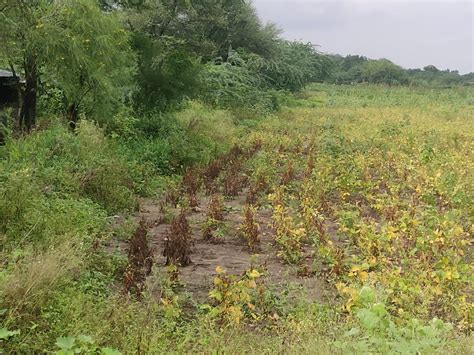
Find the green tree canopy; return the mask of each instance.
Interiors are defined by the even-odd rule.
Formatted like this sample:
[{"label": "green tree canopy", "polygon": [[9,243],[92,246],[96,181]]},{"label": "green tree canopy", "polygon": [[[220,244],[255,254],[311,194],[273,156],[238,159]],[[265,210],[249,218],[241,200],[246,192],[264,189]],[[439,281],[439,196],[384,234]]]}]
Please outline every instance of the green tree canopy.
[{"label": "green tree canopy", "polygon": [[[118,16],[113,13],[103,13],[95,0],[3,0],[1,7],[0,33],[3,44],[0,48],[0,55],[14,72],[25,77],[26,85],[21,94],[22,104],[20,124],[29,129],[35,123],[37,95],[42,85],[48,83],[60,89],[63,95],[63,100],[72,120],[76,120],[79,106],[89,100],[90,105],[118,98],[123,92],[117,89],[129,83],[130,73],[134,67],[133,56],[128,43],[128,36]],[[90,106],[87,111],[92,111]]]}]

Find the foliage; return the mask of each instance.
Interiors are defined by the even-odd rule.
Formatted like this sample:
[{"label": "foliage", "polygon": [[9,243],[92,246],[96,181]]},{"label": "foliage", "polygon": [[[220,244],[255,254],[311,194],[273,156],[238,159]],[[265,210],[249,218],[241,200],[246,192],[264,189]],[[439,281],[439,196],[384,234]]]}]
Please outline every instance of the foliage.
[{"label": "foliage", "polygon": [[364,82],[392,85],[403,85],[433,87],[443,87],[464,85],[468,85],[472,81],[473,73],[461,75],[455,70],[440,70],[431,64],[423,68],[411,69],[404,69],[394,64],[386,59],[373,60],[363,56],[355,55],[348,55],[345,57],[338,55],[329,55],[329,60],[333,61],[330,75],[325,79],[329,82],[340,84],[352,84]]},{"label": "foliage", "polygon": [[387,353],[410,353],[431,352],[435,351],[445,345],[445,337],[452,328],[451,324],[444,323],[440,320],[435,318],[428,324],[424,324],[416,319],[410,319],[408,324],[400,326],[395,324],[393,318],[387,310],[384,303],[374,303],[374,290],[366,287],[360,290],[359,296],[361,300],[360,307],[356,312],[357,325],[352,328],[344,334],[344,340],[336,342],[336,346],[346,352],[364,353],[368,352]]},{"label": "foliage", "polygon": [[9,140],[5,146],[0,148],[0,217],[0,233],[5,233],[7,239],[1,243],[5,246],[21,246],[27,243],[46,245],[61,236],[69,233],[82,236],[88,239],[103,228],[106,210],[112,212],[127,209],[133,210],[136,202],[133,190],[133,181],[129,169],[134,169],[117,154],[113,144],[105,139],[102,132],[93,125],[85,121],[79,127],[76,135],[59,125],[55,125],[47,130],[35,133],[27,137],[16,140]]},{"label": "foliage", "polygon": [[403,69],[400,67],[387,60],[383,59],[383,60],[374,61],[370,61],[364,64],[361,68],[361,78],[364,82],[382,84],[402,84],[406,82],[405,75]]},{"label": "foliage", "polygon": [[[202,74],[202,79],[205,90],[201,96],[204,101],[219,107],[227,107],[241,112],[241,115],[258,114],[267,114],[277,109],[278,106],[276,94],[265,89],[265,83],[262,78],[251,70],[246,63],[240,60],[237,53],[232,52],[227,62],[217,65],[211,63],[206,66]],[[234,59],[238,63],[233,63]]]},{"label": "foliage", "polygon": [[252,269],[246,271],[243,276],[239,278],[227,274],[225,270],[218,266],[216,270],[217,275],[214,279],[214,287],[209,293],[209,297],[215,301],[215,307],[204,307],[209,308],[211,316],[219,318],[222,322],[233,325],[239,324],[246,317],[257,319],[256,308],[252,301],[252,296],[257,286],[256,280],[260,277],[260,273],[256,270]]},{"label": "foliage", "polygon": [[101,348],[96,345],[93,340],[90,336],[82,335],[77,336],[79,337],[61,337],[56,340],[56,346],[61,349],[55,353],[58,355],[67,355],[81,353],[99,353],[102,355],[120,355],[121,353],[114,349],[106,347]]},{"label": "foliage", "polygon": [[[468,336],[472,322],[470,249],[472,184],[470,173],[472,142],[470,88],[428,90],[424,88],[316,85],[287,101],[292,104],[277,116],[245,126],[244,135],[229,136],[228,152],[213,161],[212,154],[201,160],[203,181],[212,180],[216,189],[223,188],[227,171],[237,160],[239,176],[254,189],[259,208],[253,217],[265,220],[275,214],[275,233],[264,225],[265,242],[284,234],[288,244],[277,244],[283,255],[296,244],[298,269],[281,265],[290,277],[324,277],[330,302],[325,304],[302,297],[288,297],[291,285],[272,283],[272,270],[264,283],[263,270],[254,275],[255,266],[240,276],[219,273],[209,300],[192,297],[178,265],[162,274],[158,263],[145,280],[147,286],[139,299],[123,294],[123,276],[128,264],[123,238],[135,231],[129,226],[120,226],[121,216],[106,217],[116,212],[90,192],[80,189],[83,172],[98,169],[104,165],[120,167],[101,188],[113,192],[128,173],[133,184],[129,189],[131,195],[150,183],[150,175],[143,175],[136,155],[124,153],[119,136],[105,137],[102,130],[84,120],[74,135],[58,124],[15,140],[10,139],[0,149],[3,178],[0,189],[9,192],[2,206],[2,267],[0,274],[0,332],[9,338],[0,340],[3,351],[23,353],[61,351],[55,343],[60,338],[68,338],[66,343],[96,351],[106,346],[126,353],[211,352],[215,350],[272,353],[289,351],[301,353],[374,352],[469,352],[472,341]],[[171,183],[167,206],[170,214],[180,201],[181,177],[161,178]],[[29,213],[45,217],[45,223],[23,227]],[[203,107],[194,115],[206,122],[208,113],[230,118]],[[82,344],[80,334],[90,334],[94,344]],[[151,139],[167,135],[158,128],[165,120],[158,123]],[[179,122],[192,122],[193,114],[189,109]],[[124,129],[132,138],[137,131]]]},{"label": "foliage", "polygon": [[[3,1],[1,37],[7,43],[8,51],[2,51],[0,55],[19,76],[24,75],[26,79],[26,85],[22,95],[22,114],[29,110],[36,111],[36,97],[39,85],[47,83],[54,88],[59,88],[63,103],[63,112],[67,112],[69,119],[77,121],[80,109],[91,114],[101,106],[100,115],[108,115],[111,111],[109,106],[107,111],[104,104],[108,102],[116,105],[118,100],[123,99],[126,91],[122,89],[130,85],[131,74],[134,69],[133,55],[130,51],[126,32],[123,27],[120,18],[114,14],[107,15],[100,10],[96,2],[92,0],[68,1],[52,1],[39,0],[27,5],[22,1]],[[34,124],[34,112],[30,122],[23,122],[28,125]],[[32,91],[35,97],[29,97]]]},{"label": "foliage", "polygon": [[[134,112],[127,120],[131,124],[124,123],[125,127],[116,126],[111,128],[117,137],[121,152],[129,160],[134,161],[136,165],[141,166],[161,175],[170,175],[180,173],[185,167],[209,162],[212,158],[223,153],[231,147],[232,141],[238,132],[232,114],[223,110],[216,110],[205,106],[197,102],[190,102],[188,106],[180,112],[172,113],[149,113],[136,119]],[[124,131],[129,132],[124,139],[120,139]]]}]

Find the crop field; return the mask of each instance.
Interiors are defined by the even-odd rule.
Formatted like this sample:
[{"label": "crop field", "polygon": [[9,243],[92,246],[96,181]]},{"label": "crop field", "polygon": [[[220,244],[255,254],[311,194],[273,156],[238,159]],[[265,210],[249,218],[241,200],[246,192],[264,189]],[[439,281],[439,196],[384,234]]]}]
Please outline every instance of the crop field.
[{"label": "crop field", "polygon": [[[8,351],[54,348],[115,354],[115,348],[125,353],[158,353],[173,349],[179,352],[208,352],[219,348],[222,352],[305,353],[470,353],[472,349],[473,311],[474,125],[474,91],[470,88],[432,89],[314,84],[295,96],[288,95],[280,112],[261,120],[248,120],[233,130],[231,150],[208,162],[188,168],[181,179],[170,178],[156,197],[140,198],[138,211],[129,218],[114,216],[88,249],[86,239],[54,238],[38,258],[28,251],[4,249],[5,259],[22,266],[4,272],[0,285],[5,305],[3,339]],[[91,211],[77,217],[77,232],[90,236],[92,228],[102,229],[96,205],[90,205]],[[56,212],[42,238],[62,233],[67,217],[67,204]],[[101,140],[83,126],[86,146],[102,145]],[[5,163],[27,154],[18,147]],[[33,224],[25,238],[39,229]]]},{"label": "crop field", "polygon": [[[323,307],[339,320],[338,328],[348,327],[348,331],[331,343],[334,348],[355,352],[388,351],[410,352],[440,350],[454,334],[469,334],[473,323],[472,264],[474,141],[472,91],[465,89],[436,91],[399,88],[361,87],[338,87],[314,85],[294,99],[290,99],[282,113],[261,123],[238,139],[230,152],[205,166],[188,170],[181,185],[169,190],[157,213],[152,202],[140,216],[152,226],[158,212],[164,216],[149,231],[156,250],[165,250],[157,265],[173,264],[172,273],[191,296],[206,304],[204,308],[224,324],[261,326],[270,323],[277,328],[280,309],[277,301],[284,293],[286,306],[295,307],[296,301]],[[179,215],[167,222],[165,215]]]}]

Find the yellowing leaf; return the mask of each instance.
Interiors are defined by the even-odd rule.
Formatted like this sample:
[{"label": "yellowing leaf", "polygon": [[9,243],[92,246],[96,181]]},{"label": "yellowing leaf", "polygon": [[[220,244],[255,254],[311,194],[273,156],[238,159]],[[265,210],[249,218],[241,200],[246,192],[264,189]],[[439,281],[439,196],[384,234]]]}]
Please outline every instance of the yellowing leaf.
[{"label": "yellowing leaf", "polygon": [[261,276],[259,272],[256,270],[255,269],[251,270],[251,271],[247,273],[248,277],[254,279],[252,278],[257,278]]}]

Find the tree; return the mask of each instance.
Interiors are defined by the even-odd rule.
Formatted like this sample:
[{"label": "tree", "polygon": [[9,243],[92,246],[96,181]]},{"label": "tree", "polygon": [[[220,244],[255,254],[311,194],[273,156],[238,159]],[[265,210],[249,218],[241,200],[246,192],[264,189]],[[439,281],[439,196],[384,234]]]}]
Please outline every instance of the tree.
[{"label": "tree", "polygon": [[117,79],[121,76],[125,78],[130,76],[128,67],[133,67],[132,56],[128,46],[128,37],[116,14],[102,12],[95,0],[4,0],[0,4],[2,11],[0,17],[0,37],[4,44],[0,49],[0,56],[8,63],[14,75],[23,75],[25,79],[25,87],[20,89],[21,105],[19,116],[19,126],[29,131],[36,123],[36,106],[40,84],[48,81],[62,90],[69,117],[74,126],[77,120],[79,106],[87,96],[97,99],[107,99],[108,95],[113,95],[120,83]]},{"label": "tree", "polygon": [[266,58],[271,58],[276,49],[278,32],[273,25],[264,26],[260,22],[251,2],[242,0],[217,0],[211,2],[207,0],[145,0],[138,6],[129,6],[129,22],[134,35],[134,47],[139,56],[139,72],[137,78],[139,86],[137,101],[145,107],[165,107],[175,102],[179,102],[184,96],[194,96],[200,89],[199,74],[204,68],[204,63],[213,62],[218,58],[222,62],[227,62],[229,51],[242,49],[250,53],[254,53]]},{"label": "tree", "polygon": [[132,78],[136,65],[135,57],[130,47],[129,39],[129,32],[125,29],[118,13],[114,12],[105,14],[97,5],[96,0],[62,0],[57,15],[60,20],[61,28],[61,34],[56,40],[53,48],[54,56],[45,63],[46,76],[63,91],[67,117],[73,129],[77,123],[79,110],[84,103],[88,103],[83,109],[90,113],[101,106],[100,114],[109,114],[109,110],[105,109],[107,103],[117,104],[132,88]]},{"label": "tree", "polygon": [[56,32],[58,26],[53,6],[47,0],[2,0],[0,7],[0,36],[2,43],[0,50],[0,55],[8,64],[15,77],[23,75],[25,79],[25,88],[18,87],[20,99],[20,107],[18,121],[19,126],[28,130],[36,123],[36,106],[41,63],[47,58],[53,43],[51,33]]},{"label": "tree", "polygon": [[361,68],[361,77],[363,81],[371,83],[384,84],[402,84],[407,82],[406,75],[404,69],[397,65],[386,59],[382,59],[378,60],[371,60],[365,63]]},{"label": "tree", "polygon": [[294,42],[279,40],[275,58],[266,62],[262,72],[270,87],[296,92],[302,89],[306,84],[323,80],[329,73],[331,62],[321,54],[317,52],[316,47],[310,43]]}]

